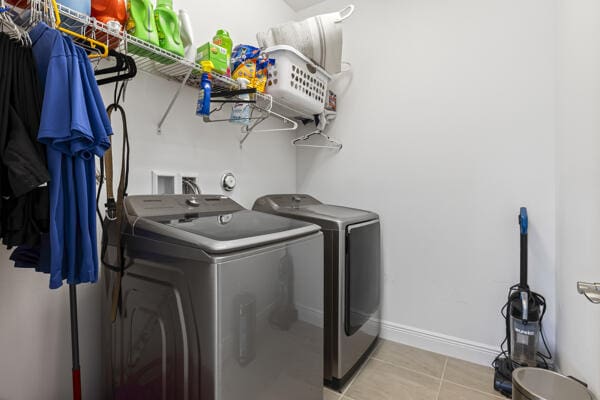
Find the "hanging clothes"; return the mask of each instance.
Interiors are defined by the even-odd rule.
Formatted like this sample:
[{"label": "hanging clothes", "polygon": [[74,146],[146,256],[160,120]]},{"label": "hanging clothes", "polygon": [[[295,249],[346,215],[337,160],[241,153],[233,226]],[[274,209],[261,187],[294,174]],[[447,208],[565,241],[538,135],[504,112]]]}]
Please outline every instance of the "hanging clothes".
[{"label": "hanging clothes", "polygon": [[47,169],[44,146],[36,140],[39,126],[42,96],[32,55],[31,49],[22,47],[10,39],[7,35],[0,33],[0,208],[0,235],[4,244],[9,247],[21,245],[34,246],[39,245],[41,235],[48,231],[48,194],[46,184],[50,177]]},{"label": "hanging clothes", "polygon": [[71,39],[41,22],[29,33],[33,43],[33,53],[39,76],[44,92],[38,140],[46,146],[48,168],[50,173],[49,196],[50,229],[41,246],[20,249],[13,256],[19,263],[30,265],[37,257],[39,261],[37,269],[50,273],[50,288],[59,288],[65,279],[70,284],[98,281],[98,265],[95,206],[96,189],[95,168],[95,156],[101,157],[110,145],[109,137],[112,131],[88,58],[84,50],[74,45]]}]

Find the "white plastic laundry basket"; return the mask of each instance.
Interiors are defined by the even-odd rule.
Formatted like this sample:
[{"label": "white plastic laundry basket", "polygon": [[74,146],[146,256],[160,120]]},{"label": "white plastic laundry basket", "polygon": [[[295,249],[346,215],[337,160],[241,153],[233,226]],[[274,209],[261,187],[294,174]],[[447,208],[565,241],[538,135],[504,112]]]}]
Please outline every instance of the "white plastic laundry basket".
[{"label": "white plastic laundry basket", "polygon": [[269,57],[275,59],[275,64],[270,66],[268,76],[266,91],[278,102],[301,113],[305,116],[319,114],[323,111],[327,96],[327,89],[331,76],[324,70],[311,61],[297,50],[290,46],[281,45],[270,47],[265,50]]}]

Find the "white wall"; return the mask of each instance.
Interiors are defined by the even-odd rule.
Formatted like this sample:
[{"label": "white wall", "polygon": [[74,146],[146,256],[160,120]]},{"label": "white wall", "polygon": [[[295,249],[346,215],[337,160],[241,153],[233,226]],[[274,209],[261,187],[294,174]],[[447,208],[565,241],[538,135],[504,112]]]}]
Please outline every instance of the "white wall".
[{"label": "white wall", "polygon": [[[219,183],[224,172],[233,172],[238,179],[237,185],[231,196],[246,207],[251,207],[255,199],[266,192],[281,190],[295,190],[295,149],[290,143],[292,138],[289,133],[258,133],[250,135],[241,149],[239,142],[241,135],[239,127],[228,122],[205,124],[195,113],[197,91],[188,88],[183,91],[164,125],[161,136],[156,134],[157,123],[165,109],[171,95],[176,89],[176,84],[143,74],[129,84],[125,106],[127,111],[131,142],[130,194],[151,193],[151,170],[199,174],[199,184],[203,193],[224,193]],[[117,133],[115,144],[120,149],[121,143],[119,115],[115,114],[112,124]],[[120,160],[119,150],[116,157]],[[156,96],[162,92],[165,96]],[[105,98],[109,96],[106,89]]]},{"label": "white wall", "polygon": [[[156,135],[156,125],[177,85],[163,80],[141,73],[127,88],[125,107],[127,111],[132,145],[131,162],[130,194],[145,194],[151,191],[150,169],[199,173],[200,185],[204,193],[221,193],[219,182],[223,172],[232,171],[238,178],[238,186],[232,197],[250,208],[257,197],[268,192],[295,191],[295,150],[290,144],[291,136],[287,134],[257,134],[250,137],[241,151],[238,143],[239,129],[229,124],[205,124],[194,115],[196,91],[186,88],[164,126],[162,136]],[[48,290],[48,277],[31,271],[15,270],[8,260],[9,252],[1,251],[0,277],[0,399],[7,400],[69,399],[71,392],[71,360],[67,287],[54,291]],[[255,43],[255,31],[293,18],[293,11],[281,0],[271,0],[250,6],[243,1],[214,2],[209,5],[192,0],[175,0],[175,8],[187,8],[193,22],[197,44],[209,41],[218,28],[230,29],[234,42]],[[80,340],[84,398],[89,399],[100,399],[100,287],[96,285],[79,286]],[[120,149],[120,120],[115,116],[116,143]],[[111,88],[102,88],[107,104],[112,98]]]},{"label": "white wall", "polygon": [[588,382],[596,393],[600,395],[600,306],[594,306],[576,292],[576,281],[600,282],[600,249],[598,245],[600,237],[600,127],[600,51],[596,40],[600,35],[600,3],[592,0],[559,0],[558,5],[558,41],[559,45],[558,94],[558,134],[557,149],[559,181],[557,219],[557,279],[558,299],[557,334],[558,362],[563,372]]},{"label": "white wall", "polygon": [[[519,262],[518,209],[523,205],[529,207],[531,222],[530,245],[531,286],[548,297],[550,308],[545,329],[554,343],[555,307],[555,120],[555,9],[546,0],[459,0],[451,1],[429,0],[354,0],[357,12],[345,22],[344,57],[354,65],[354,79],[346,94],[338,100],[339,116],[330,133],[345,144],[339,155],[326,150],[303,149],[298,151],[298,191],[312,194],[323,201],[374,210],[382,216],[384,285],[383,314],[385,336],[487,363],[505,334],[499,311],[506,298],[508,287],[518,281]],[[302,12],[306,15],[340,10],[348,0],[331,0]]]},{"label": "white wall", "polygon": [[[71,399],[71,360],[68,287],[57,290],[48,290],[48,276],[26,270],[17,270],[7,260],[11,252],[1,249],[0,256],[3,261],[0,270],[0,316],[2,320],[0,327],[0,399],[6,400],[61,399]],[[80,340],[83,385],[89,398],[94,399],[98,398],[100,379],[98,378],[100,370],[98,349],[100,332],[99,315],[99,285],[78,287]]]},{"label": "white wall", "polygon": [[316,4],[323,1],[324,0],[284,0],[293,10],[298,11]]},{"label": "white wall", "polygon": [[[600,356],[600,347],[583,346],[582,332],[597,332],[600,321],[582,316],[599,314],[574,293],[574,279],[598,280],[596,247],[599,164],[597,150],[599,121],[597,117],[600,55],[592,41],[600,29],[593,18],[600,11],[593,0],[557,0],[561,8],[542,0],[456,0],[451,2],[438,0],[355,0],[357,13],[345,23],[345,57],[354,64],[354,81],[339,101],[340,115],[330,133],[345,142],[340,154],[319,150],[295,150],[289,146],[289,134],[253,135],[240,151],[236,127],[204,124],[193,115],[196,92],[186,88],[158,137],[154,128],[177,84],[142,74],[128,86],[126,102],[132,145],[130,194],[150,192],[150,169],[198,173],[204,193],[220,193],[219,178],[224,171],[235,172],[240,184],[232,196],[248,208],[258,195],[271,192],[308,192],[327,202],[371,209],[381,214],[383,223],[384,303],[385,336],[484,362],[497,347],[504,330],[498,311],[505,298],[507,287],[518,280],[518,231],[516,217],[519,205],[528,205],[531,219],[530,250],[531,285],[548,297],[550,308],[546,328],[552,344],[558,330],[559,364],[564,371],[589,381],[600,391],[600,369],[589,353]],[[5,260],[0,270],[0,399],[62,399],[70,397],[70,345],[67,290],[48,291],[47,276],[15,269]],[[234,41],[253,42],[255,31],[294,17],[292,10],[279,0],[262,1],[261,7],[249,7],[243,2],[217,2],[210,5],[210,19],[194,0],[179,0],[175,8],[187,8],[195,24],[197,44],[210,39],[217,28],[230,28]],[[100,398],[100,339],[99,286],[79,287],[83,383],[86,398]],[[348,0],[328,0],[299,14],[303,16],[344,8]],[[0,258],[8,261],[8,252],[3,251]],[[555,316],[559,299],[558,327]],[[106,101],[112,96],[105,88]]]}]

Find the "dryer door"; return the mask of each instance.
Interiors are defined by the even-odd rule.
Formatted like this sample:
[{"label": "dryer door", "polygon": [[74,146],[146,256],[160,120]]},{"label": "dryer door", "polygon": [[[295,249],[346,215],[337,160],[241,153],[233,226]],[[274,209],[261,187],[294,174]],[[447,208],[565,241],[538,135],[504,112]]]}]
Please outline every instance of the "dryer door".
[{"label": "dryer door", "polygon": [[347,228],[346,238],[345,309],[345,321],[344,326],[346,335],[350,336],[354,334],[378,311],[380,304],[380,224],[378,219],[368,222],[352,225]]}]

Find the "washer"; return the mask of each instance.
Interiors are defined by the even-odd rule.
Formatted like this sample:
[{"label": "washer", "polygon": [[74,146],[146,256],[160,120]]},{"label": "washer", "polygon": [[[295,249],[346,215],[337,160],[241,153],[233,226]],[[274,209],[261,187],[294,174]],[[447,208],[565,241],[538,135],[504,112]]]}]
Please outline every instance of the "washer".
[{"label": "washer", "polygon": [[378,215],[372,212],[350,208],[323,204],[313,197],[303,194],[264,195],[255,202],[252,209],[317,224],[322,228],[325,244],[325,346],[324,375],[325,383],[335,389],[341,388],[366,359],[375,346],[380,333],[380,224]]},{"label": "washer", "polygon": [[[323,336],[323,236],[317,225],[247,210],[226,196],[194,195],[128,196],[124,203],[124,225],[122,243],[124,255],[124,268],[120,294],[120,312],[115,322],[105,319],[103,337],[105,382],[110,391],[108,398],[133,400],[140,399],[264,400],[275,399],[322,400]],[[103,315],[108,316],[119,272],[105,267],[103,274]]]}]

